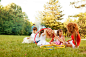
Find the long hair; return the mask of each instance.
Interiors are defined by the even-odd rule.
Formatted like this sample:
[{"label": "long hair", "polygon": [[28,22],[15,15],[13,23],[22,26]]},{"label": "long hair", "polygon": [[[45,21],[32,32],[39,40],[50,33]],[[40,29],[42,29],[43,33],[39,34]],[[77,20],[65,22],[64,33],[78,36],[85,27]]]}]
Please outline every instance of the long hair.
[{"label": "long hair", "polygon": [[76,42],[78,33],[77,34],[78,30],[78,25],[75,23],[68,23],[67,28],[68,31],[72,34],[73,34],[74,38],[74,42]]},{"label": "long hair", "polygon": [[59,36],[59,32],[62,32],[62,29],[58,29],[57,32],[57,36]]},{"label": "long hair", "polygon": [[[47,29],[46,32],[46,37],[49,38],[53,38],[54,34],[52,33],[52,29]],[[51,31],[51,34],[48,34],[48,31]]]},{"label": "long hair", "polygon": [[71,34],[75,31],[78,31],[78,25],[75,23],[68,23],[67,28],[67,29]]},{"label": "long hair", "polygon": [[44,29],[39,32],[39,38],[41,34],[44,33]]}]

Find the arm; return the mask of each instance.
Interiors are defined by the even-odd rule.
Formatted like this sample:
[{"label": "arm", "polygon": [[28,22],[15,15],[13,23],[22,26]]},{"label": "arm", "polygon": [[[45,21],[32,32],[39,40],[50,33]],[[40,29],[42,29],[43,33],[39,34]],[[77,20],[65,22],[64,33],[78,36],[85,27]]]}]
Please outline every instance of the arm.
[{"label": "arm", "polygon": [[72,40],[73,39],[69,39],[69,40],[66,41],[68,42]]},{"label": "arm", "polygon": [[65,41],[65,36],[63,36],[63,41]]},{"label": "arm", "polygon": [[43,32],[42,36],[46,35],[46,29],[44,29],[44,34]]},{"label": "arm", "polygon": [[54,30],[52,30],[52,32],[56,38],[56,34]]},{"label": "arm", "polygon": [[57,35],[56,37],[56,34],[54,30],[51,32],[53,33],[55,37],[54,36],[55,40],[57,39],[60,40],[58,37]]},{"label": "arm", "polygon": [[62,40],[57,37],[59,36],[55,36],[55,41],[57,39],[62,42],[64,42]]}]

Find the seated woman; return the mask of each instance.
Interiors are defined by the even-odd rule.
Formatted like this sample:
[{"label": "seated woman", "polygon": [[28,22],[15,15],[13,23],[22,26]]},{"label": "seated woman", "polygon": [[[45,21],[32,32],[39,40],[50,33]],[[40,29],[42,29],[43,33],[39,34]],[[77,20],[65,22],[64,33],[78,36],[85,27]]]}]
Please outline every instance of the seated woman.
[{"label": "seated woman", "polygon": [[45,38],[53,38],[54,34],[52,30],[50,29],[44,29],[44,34],[43,32],[40,36],[40,41],[36,44],[39,46],[46,45],[51,44],[45,40],[47,39]]},{"label": "seated woman", "polygon": [[80,44],[81,40],[81,39],[80,35],[78,31],[80,31],[78,29],[78,25],[75,23],[68,23],[67,28],[68,31],[70,31],[68,32],[72,34],[71,37],[72,38],[65,43],[67,47],[78,48]]}]

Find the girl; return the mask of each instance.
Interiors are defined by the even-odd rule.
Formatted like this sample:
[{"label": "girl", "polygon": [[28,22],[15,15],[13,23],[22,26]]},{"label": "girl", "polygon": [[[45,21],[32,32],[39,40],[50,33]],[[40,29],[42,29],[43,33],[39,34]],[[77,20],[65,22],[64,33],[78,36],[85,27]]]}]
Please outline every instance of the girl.
[{"label": "girl", "polygon": [[47,39],[45,38],[53,38],[54,33],[53,32],[52,30],[48,29],[44,29],[44,34],[43,32],[40,36],[40,41],[36,44],[39,46],[46,45],[51,44],[45,40]]},{"label": "girl", "polygon": [[66,47],[71,47],[75,48],[79,47],[81,40],[80,35],[78,31],[80,31],[78,29],[78,25],[75,23],[69,23],[67,26],[67,31],[68,29],[69,33],[73,34],[71,36],[71,39],[66,42],[70,42],[65,44],[68,46]]},{"label": "girl", "polygon": [[65,37],[62,35],[63,33],[62,29],[59,29],[57,32],[57,37],[55,37],[55,41],[50,44],[62,45],[65,44]]},{"label": "girl", "polygon": [[[42,33],[44,33],[44,30],[41,30],[39,33],[36,37],[36,43],[38,43],[40,41],[40,37]],[[38,36],[38,35],[40,35]],[[39,37],[39,38],[38,37]],[[35,43],[35,42],[34,43]]]}]

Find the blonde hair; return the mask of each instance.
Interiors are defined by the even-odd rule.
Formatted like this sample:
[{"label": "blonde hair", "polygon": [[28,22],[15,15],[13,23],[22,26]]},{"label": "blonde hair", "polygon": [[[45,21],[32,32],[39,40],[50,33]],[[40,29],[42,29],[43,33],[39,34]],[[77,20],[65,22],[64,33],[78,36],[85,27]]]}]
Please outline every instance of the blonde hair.
[{"label": "blonde hair", "polygon": [[[46,32],[46,37],[49,38],[53,38],[54,33],[53,35],[52,30],[53,29],[47,29]],[[48,34],[48,30],[51,30],[51,34]]]}]

